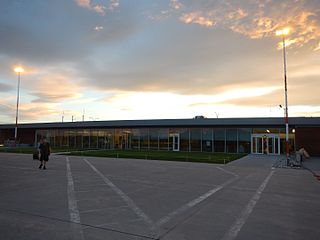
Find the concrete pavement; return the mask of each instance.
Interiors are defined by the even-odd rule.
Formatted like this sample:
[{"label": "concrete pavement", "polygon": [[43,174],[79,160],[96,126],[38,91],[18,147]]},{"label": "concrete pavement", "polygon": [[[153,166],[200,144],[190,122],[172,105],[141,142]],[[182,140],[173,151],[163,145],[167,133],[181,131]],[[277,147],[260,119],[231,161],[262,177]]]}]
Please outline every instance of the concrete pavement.
[{"label": "concrete pavement", "polygon": [[[300,239],[317,240],[320,235],[320,182],[308,170],[272,168],[278,157],[249,155],[244,158],[226,165],[155,161],[126,159],[88,158],[56,155],[51,157],[47,170],[39,170],[37,161],[32,160],[30,155],[0,153],[0,239],[114,239],[118,240],[145,239],[163,239],[168,240],[197,239],[201,240],[218,239],[226,240],[241,239]],[[313,166],[318,166],[316,161]]]}]

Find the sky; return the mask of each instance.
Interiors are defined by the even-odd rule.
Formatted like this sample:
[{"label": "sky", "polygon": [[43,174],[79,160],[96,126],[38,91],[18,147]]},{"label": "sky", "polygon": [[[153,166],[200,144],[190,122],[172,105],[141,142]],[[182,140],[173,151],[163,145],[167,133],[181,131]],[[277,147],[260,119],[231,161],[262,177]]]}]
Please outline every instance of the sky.
[{"label": "sky", "polygon": [[320,116],[320,0],[119,0],[0,0],[0,124],[15,122],[17,96],[18,74],[13,71],[16,66],[22,66],[25,70],[20,76],[19,123],[119,120],[192,118],[199,115],[211,118],[259,117],[284,117],[284,81],[282,37],[274,35],[276,31],[287,27],[291,30],[285,38],[287,58],[288,102],[289,117],[299,116],[312,117]]}]

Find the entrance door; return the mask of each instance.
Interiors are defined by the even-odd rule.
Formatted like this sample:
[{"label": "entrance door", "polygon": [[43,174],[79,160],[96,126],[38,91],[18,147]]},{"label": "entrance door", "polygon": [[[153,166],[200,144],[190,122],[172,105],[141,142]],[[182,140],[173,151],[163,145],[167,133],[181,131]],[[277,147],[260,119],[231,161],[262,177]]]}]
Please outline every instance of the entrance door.
[{"label": "entrance door", "polygon": [[131,133],[128,131],[125,131],[121,132],[121,133],[118,138],[118,142],[116,142],[116,147],[117,145],[119,149],[123,149],[128,150],[126,149],[131,149]]},{"label": "entrance door", "polygon": [[278,134],[252,134],[251,139],[251,152],[254,154],[265,154],[276,155],[280,154],[280,138]]},{"label": "entrance door", "polygon": [[172,139],[172,150],[175,151],[179,151],[180,149],[180,137],[179,133],[172,133],[174,134],[170,134],[170,135]]}]

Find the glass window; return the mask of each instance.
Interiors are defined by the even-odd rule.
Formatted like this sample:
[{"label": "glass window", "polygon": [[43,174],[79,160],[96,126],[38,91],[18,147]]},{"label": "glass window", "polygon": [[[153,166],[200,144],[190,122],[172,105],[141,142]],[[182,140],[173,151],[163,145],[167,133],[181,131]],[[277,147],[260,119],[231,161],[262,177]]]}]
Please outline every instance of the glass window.
[{"label": "glass window", "polygon": [[214,152],[225,152],[225,129],[215,129],[214,132]]},{"label": "glass window", "polygon": [[56,129],[54,133],[55,139],[55,147],[61,148],[62,146],[62,140],[61,131],[57,129],[57,131]]},{"label": "glass window", "polygon": [[159,148],[159,135],[160,129],[150,129],[149,132],[150,138],[149,136],[150,142],[150,150],[158,150]]},{"label": "glass window", "polygon": [[241,153],[250,153],[251,135],[251,129],[238,129],[238,152]]},{"label": "glass window", "polygon": [[76,148],[78,149],[82,149],[83,147],[83,130],[78,130],[76,133]]},{"label": "glass window", "polygon": [[226,129],[226,143],[227,151],[225,152],[232,153],[237,153],[237,129]]},{"label": "glass window", "polygon": [[148,129],[142,128],[144,129],[140,129],[140,134],[141,138],[140,143],[140,149],[148,150],[149,148],[149,129]]},{"label": "glass window", "polygon": [[83,130],[83,147],[84,149],[88,149],[90,146],[90,131],[88,130]]},{"label": "glass window", "polygon": [[181,129],[180,132],[180,150],[183,151],[190,151],[190,147],[189,143],[190,145],[189,138],[189,129]]},{"label": "glass window", "polygon": [[101,149],[105,149],[105,131],[103,130],[98,130],[98,148]]},{"label": "glass window", "polygon": [[69,148],[72,149],[76,148],[76,132],[74,130],[70,130],[68,131],[69,133],[68,132],[69,140]]},{"label": "glass window", "polygon": [[201,151],[201,131],[202,133],[201,129],[193,128],[191,129],[190,130],[190,149],[191,147],[190,151]]},{"label": "glass window", "polygon": [[122,132],[122,149],[131,149],[132,133],[131,129],[123,129]]},{"label": "glass window", "polygon": [[160,129],[158,133],[159,135],[159,150],[169,150],[169,141],[168,143],[169,139],[169,129]]},{"label": "glass window", "polygon": [[67,148],[69,147],[69,131],[67,130],[61,130],[60,132],[62,139],[62,147]]},{"label": "glass window", "polygon": [[213,148],[213,143],[212,139],[213,137],[212,133],[213,135],[212,129],[202,129],[202,151],[205,152],[212,152]]},{"label": "glass window", "polygon": [[131,149],[132,145],[132,130],[130,129],[115,129],[115,148],[118,149]]},{"label": "glass window", "polygon": [[98,131],[96,130],[91,130],[90,133],[90,148],[93,149],[98,147]]},{"label": "glass window", "polygon": [[115,129],[114,142],[115,140],[115,148],[117,149],[121,149],[122,147],[122,138],[121,131],[123,130],[119,129]]},{"label": "glass window", "polygon": [[107,129],[109,130],[105,130],[105,148],[108,149],[114,149],[114,130],[112,129]]},{"label": "glass window", "polygon": [[69,139],[67,130],[56,130],[55,133],[55,146],[61,148],[69,147]]},{"label": "glass window", "polygon": [[132,129],[132,133],[131,144],[132,149],[140,149],[140,130],[138,129]]},{"label": "glass window", "polygon": [[279,129],[277,128],[270,128],[266,127],[264,128],[254,128],[253,131],[254,134],[267,134],[272,133],[277,134],[279,133]]}]

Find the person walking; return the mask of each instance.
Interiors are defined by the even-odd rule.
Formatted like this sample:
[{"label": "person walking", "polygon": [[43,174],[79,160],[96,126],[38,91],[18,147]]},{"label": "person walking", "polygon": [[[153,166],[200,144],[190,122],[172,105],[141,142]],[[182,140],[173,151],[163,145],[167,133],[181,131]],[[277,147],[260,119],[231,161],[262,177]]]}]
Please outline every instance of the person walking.
[{"label": "person walking", "polygon": [[50,145],[46,140],[46,138],[42,138],[40,141],[39,149],[40,153],[40,164],[39,168],[40,170],[43,166],[43,169],[46,169],[46,163],[48,162],[50,154]]}]

